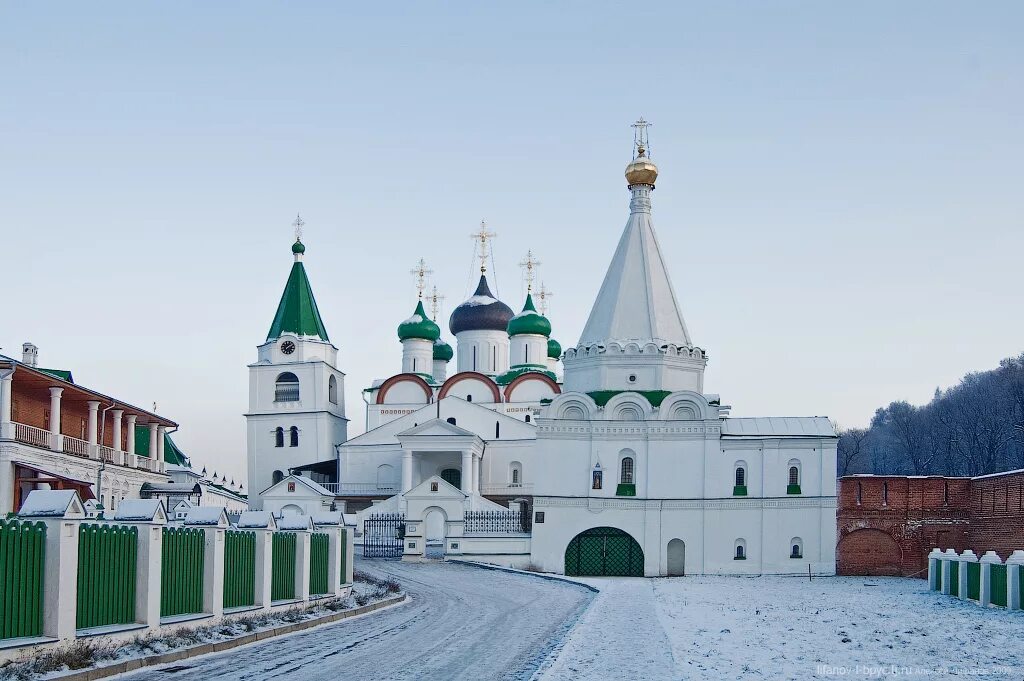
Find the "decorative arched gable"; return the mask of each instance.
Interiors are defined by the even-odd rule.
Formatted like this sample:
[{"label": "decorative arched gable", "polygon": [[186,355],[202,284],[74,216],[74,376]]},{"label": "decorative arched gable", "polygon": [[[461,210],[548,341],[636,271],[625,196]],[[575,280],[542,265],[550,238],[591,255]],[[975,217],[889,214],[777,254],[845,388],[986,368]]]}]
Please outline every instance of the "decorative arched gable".
[{"label": "decorative arched gable", "polygon": [[629,421],[652,420],[653,410],[651,405],[643,395],[633,392],[625,392],[614,396],[607,403],[604,408],[605,418],[609,420],[624,420]]},{"label": "decorative arched gable", "polygon": [[549,414],[555,419],[578,420],[591,420],[598,410],[597,405],[589,395],[579,392],[563,393],[555,398],[545,412],[545,416]]},{"label": "decorative arched gable", "polygon": [[528,372],[518,376],[514,379],[505,387],[504,396],[506,402],[511,402],[514,389],[518,386],[528,381],[539,381],[548,385],[555,395],[561,394],[561,390],[557,382],[552,379],[548,376],[539,372]]},{"label": "decorative arched gable", "polygon": [[421,387],[425,395],[425,404],[430,403],[433,393],[432,389],[428,383],[421,377],[415,374],[409,373],[402,373],[391,377],[385,380],[377,390],[376,404],[384,404],[386,396],[388,391],[397,384],[404,382],[408,382],[413,383]]},{"label": "decorative arched gable", "polygon": [[710,406],[705,397],[695,391],[676,391],[665,397],[660,406],[658,415],[660,420],[703,420],[709,418]]},{"label": "decorative arched gable", "polygon": [[501,393],[494,381],[489,377],[481,373],[473,371],[465,371],[454,374],[446,380],[440,390],[438,395],[438,399],[444,399],[455,385],[464,380],[472,379],[483,383],[490,391],[494,403],[501,403]]}]

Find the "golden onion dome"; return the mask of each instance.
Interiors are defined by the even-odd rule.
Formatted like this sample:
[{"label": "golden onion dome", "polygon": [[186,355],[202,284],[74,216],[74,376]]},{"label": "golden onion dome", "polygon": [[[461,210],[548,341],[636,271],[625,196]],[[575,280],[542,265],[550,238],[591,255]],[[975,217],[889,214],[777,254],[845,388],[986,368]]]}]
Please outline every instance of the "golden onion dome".
[{"label": "golden onion dome", "polygon": [[647,154],[643,146],[639,147],[637,156],[632,162],[628,164],[625,171],[625,175],[628,185],[643,184],[654,185],[658,175],[658,171],[657,166],[645,155]]}]

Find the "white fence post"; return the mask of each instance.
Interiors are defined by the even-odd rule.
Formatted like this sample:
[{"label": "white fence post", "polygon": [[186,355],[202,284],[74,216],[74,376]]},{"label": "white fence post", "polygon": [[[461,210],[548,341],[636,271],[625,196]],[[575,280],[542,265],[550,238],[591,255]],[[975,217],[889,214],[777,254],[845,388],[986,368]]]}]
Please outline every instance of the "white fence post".
[{"label": "white fence post", "polygon": [[278,527],[272,514],[268,511],[246,511],[241,513],[236,525],[239,530],[255,531],[255,537],[254,604],[264,610],[269,609],[271,605],[272,593],[272,551],[273,533]]},{"label": "white fence post", "polygon": [[149,499],[128,499],[119,503],[112,524],[138,527],[138,544],[136,568],[136,601],[135,608],[136,622],[146,625],[148,629],[155,630],[160,626],[161,609],[163,528],[167,523],[166,511],[161,500]]},{"label": "white fence post", "polygon": [[354,580],[354,561],[355,555],[354,542],[355,526],[346,526],[343,532],[343,549],[345,552],[345,558],[344,562],[345,568],[345,574],[342,580],[343,584],[351,584]]},{"label": "white fence post", "polygon": [[224,570],[225,538],[226,529],[205,527],[204,532],[204,582],[203,605],[204,612],[210,613],[216,618],[222,617],[224,612],[224,585],[225,577]]},{"label": "white fence post", "polygon": [[987,551],[980,560],[980,578],[979,603],[983,606],[987,606],[991,604],[991,568],[993,564],[1001,564],[1002,561],[994,551]]},{"label": "white fence post", "polygon": [[951,566],[954,561],[958,561],[957,553],[954,549],[950,548],[945,551],[941,562],[942,576],[942,586],[941,593],[945,595],[959,596],[959,592],[952,594],[951,585]]},{"label": "white fence post", "polygon": [[296,535],[296,551],[295,598],[302,601],[308,601],[310,597],[310,552],[311,534],[309,530],[293,530]]},{"label": "white fence post", "polygon": [[935,591],[940,576],[941,566],[941,560],[942,552],[937,547],[932,549],[928,556],[928,580],[929,590]]},{"label": "white fence post", "polygon": [[1022,608],[1022,595],[1021,591],[1022,569],[1024,566],[1024,550],[1015,550],[1008,558],[1006,562],[1007,570],[1007,608],[1013,610],[1018,610]]},{"label": "white fence post", "polygon": [[968,571],[968,563],[978,563],[977,557],[971,549],[966,549],[959,557],[960,562],[959,569],[959,598],[962,600],[968,600],[968,584],[969,580]]},{"label": "white fence post", "polygon": [[344,532],[342,528],[337,526],[319,528],[321,532],[327,532],[329,539],[328,561],[329,589],[329,593],[340,596],[342,580],[341,570],[343,554],[345,550],[344,543]]}]

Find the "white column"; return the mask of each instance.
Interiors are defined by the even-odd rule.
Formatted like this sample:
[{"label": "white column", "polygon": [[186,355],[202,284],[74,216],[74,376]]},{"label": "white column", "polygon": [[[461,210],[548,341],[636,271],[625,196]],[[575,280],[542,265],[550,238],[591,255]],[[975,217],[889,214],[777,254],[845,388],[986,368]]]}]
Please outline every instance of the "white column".
[{"label": "white column", "polygon": [[122,446],[122,426],[123,410],[115,409],[110,411],[112,419],[112,435],[113,449],[117,452],[123,451]]},{"label": "white column", "polygon": [[1013,610],[1020,610],[1024,604],[1022,604],[1021,583],[1023,576],[1021,572],[1024,567],[1024,550],[1015,550],[1008,558],[1006,562],[1007,568],[1007,608]]},{"label": "white column", "polygon": [[158,460],[157,442],[158,440],[158,424],[154,422],[149,422],[149,458],[154,464],[153,470],[157,470],[160,468],[155,464]]},{"label": "white column", "polygon": [[295,598],[302,601],[308,601],[310,594],[310,581],[309,577],[311,552],[310,548],[311,542],[311,533],[308,531],[296,531],[296,551]]},{"label": "white column", "polygon": [[165,459],[164,456],[165,442],[166,426],[158,426],[157,453],[157,460],[164,463]]},{"label": "white column", "polygon": [[216,618],[223,616],[224,588],[225,575],[224,570],[225,530],[221,528],[207,527],[203,528],[204,536],[204,565],[203,588],[203,612],[212,614]]},{"label": "white column", "polygon": [[62,451],[61,422],[61,396],[64,388],[56,387],[49,388],[50,394],[50,449],[57,451]]},{"label": "white column", "polygon": [[89,444],[96,445],[98,442],[98,413],[100,402],[93,400],[87,401],[88,409],[87,434],[86,438]]},{"label": "white column", "polygon": [[929,589],[934,591],[940,577],[942,552],[938,547],[932,549],[928,556],[928,579]]},{"label": "white column", "polygon": [[256,557],[254,581],[255,585],[255,604],[263,609],[269,609],[271,605],[272,591],[272,549],[273,531],[268,529],[256,529]]},{"label": "white column", "polygon": [[993,564],[1002,564],[1002,561],[994,551],[988,551],[980,558],[980,578],[979,603],[983,606],[987,606],[991,604],[991,568]]},{"label": "white column", "polygon": [[122,523],[129,525],[138,525],[137,575],[136,580],[136,622],[146,625],[151,630],[157,630],[160,624],[162,548],[162,526],[150,523]]},{"label": "white column", "polygon": [[13,434],[11,425],[12,419],[13,370],[7,370],[6,374],[0,377],[0,439],[13,439]]},{"label": "white column", "polygon": [[411,450],[403,450],[402,471],[402,493],[408,492],[412,488],[413,464],[413,455]]},{"label": "white column", "polygon": [[968,563],[978,563],[978,558],[971,549],[967,549],[960,555],[959,576],[959,598],[962,600],[968,600]]},{"label": "white column", "polygon": [[47,527],[44,557],[43,635],[61,640],[74,640],[76,629],[77,576],[78,566],[78,530],[81,521],[76,519],[54,518],[41,518]]},{"label": "white column", "polygon": [[342,593],[341,585],[344,581],[341,572],[342,562],[346,548],[344,540],[344,530],[339,526],[328,526],[318,530],[327,534],[329,539],[328,560],[329,593],[336,596]]},{"label": "white column", "polygon": [[133,414],[126,417],[126,425],[127,429],[126,438],[126,450],[128,454],[135,455],[135,432],[137,417],[138,416]]},{"label": "white column", "polygon": [[[354,580],[354,561],[355,557],[354,544],[354,535],[355,527],[345,527],[342,532],[342,550],[344,553],[344,559],[345,573],[341,580],[343,584],[351,584]],[[1024,555],[1022,555],[1022,562],[1024,562]]]},{"label": "white column", "polygon": [[472,494],[472,475],[474,467],[473,464],[473,454],[471,450],[464,450],[462,453],[461,478],[461,486],[463,493]]},{"label": "white column", "polygon": [[481,464],[481,456],[474,454],[472,461],[472,492],[475,494],[479,494],[479,483]]},{"label": "white column", "polygon": [[944,552],[941,564],[942,576],[941,593],[945,595],[951,595],[955,597],[959,597],[959,591],[953,593],[951,589],[951,565],[955,560],[959,566],[958,557],[954,549],[950,548]]}]

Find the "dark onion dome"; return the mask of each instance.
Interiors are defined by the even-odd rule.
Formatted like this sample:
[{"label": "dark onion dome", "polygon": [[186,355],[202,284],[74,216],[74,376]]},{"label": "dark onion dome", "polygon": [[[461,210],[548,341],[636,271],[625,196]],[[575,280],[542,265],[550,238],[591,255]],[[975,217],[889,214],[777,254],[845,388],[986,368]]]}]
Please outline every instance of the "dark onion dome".
[{"label": "dark onion dome", "polygon": [[451,315],[449,323],[451,333],[456,335],[464,331],[489,330],[506,332],[509,321],[514,317],[513,311],[505,304],[494,297],[489,288],[485,275],[481,275],[477,289],[471,297],[456,308]]},{"label": "dark onion dome", "polygon": [[522,312],[511,319],[507,326],[507,332],[509,336],[524,335],[541,335],[547,337],[551,332],[551,325],[548,319],[537,312],[532,299],[532,294],[528,293],[526,301]]},{"label": "dark onion dome", "polygon": [[305,251],[305,247],[300,240],[296,240],[292,247],[293,254],[303,254]]},{"label": "dark onion dome", "polygon": [[454,353],[452,347],[442,339],[439,338],[434,341],[433,356],[433,360],[448,362],[454,357]]},{"label": "dark onion dome", "polygon": [[415,339],[420,339],[430,341],[434,341],[438,339],[440,335],[440,329],[437,324],[428,318],[426,314],[421,301],[419,301],[413,316],[401,323],[398,327],[398,336],[400,340]]},{"label": "dark onion dome", "polygon": [[560,359],[562,353],[562,349],[558,341],[550,337],[547,344],[547,357],[554,359]]}]

